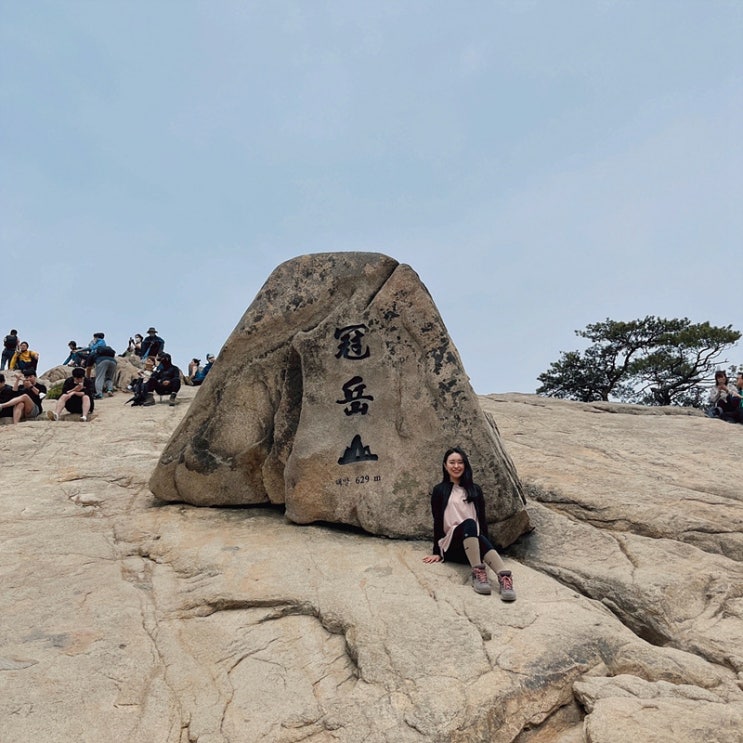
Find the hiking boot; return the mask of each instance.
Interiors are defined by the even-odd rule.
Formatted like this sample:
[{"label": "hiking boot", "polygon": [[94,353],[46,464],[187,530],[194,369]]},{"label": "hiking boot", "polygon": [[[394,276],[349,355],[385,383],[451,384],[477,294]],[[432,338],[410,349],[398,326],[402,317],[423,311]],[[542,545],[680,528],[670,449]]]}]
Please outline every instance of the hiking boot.
[{"label": "hiking boot", "polygon": [[142,403],[143,406],[149,406],[157,404],[152,393],[148,393],[146,398]]},{"label": "hiking boot", "polygon": [[175,406],[176,402],[176,393],[171,393],[169,399],[169,405],[171,406]]},{"label": "hiking boot", "polygon": [[516,601],[516,594],[514,589],[511,571],[506,570],[498,573],[498,577],[500,597],[502,601]]},{"label": "hiking boot", "polygon": [[488,581],[487,576],[486,568],[484,564],[480,564],[472,567],[472,582],[475,592],[485,595],[489,595],[491,592],[491,587]]}]

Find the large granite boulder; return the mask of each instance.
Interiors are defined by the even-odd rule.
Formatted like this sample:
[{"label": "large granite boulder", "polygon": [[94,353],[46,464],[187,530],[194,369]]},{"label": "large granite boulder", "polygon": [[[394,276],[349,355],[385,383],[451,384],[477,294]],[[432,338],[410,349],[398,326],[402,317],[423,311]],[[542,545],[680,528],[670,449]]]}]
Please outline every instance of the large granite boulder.
[{"label": "large granite boulder", "polygon": [[[116,389],[124,390],[131,381],[136,378],[141,366],[137,357],[125,357],[117,356],[115,359],[117,367],[114,383]],[[71,376],[73,367],[62,365],[58,365],[47,370],[39,377],[40,381],[48,387],[49,391],[56,390],[61,391],[64,380]],[[92,376],[95,377],[94,371]]]},{"label": "large granite boulder", "polygon": [[414,270],[378,253],[332,253],[302,256],[280,265],[271,275],[230,336],[188,414],[174,434],[150,480],[151,491],[161,500],[203,505],[285,504],[287,517],[295,523],[330,522],[360,527],[371,533],[392,536],[424,536],[432,531],[428,493],[440,477],[443,452],[454,444],[466,448],[487,497],[494,541],[507,546],[530,528],[519,480],[491,417],[484,414],[437,308]]}]

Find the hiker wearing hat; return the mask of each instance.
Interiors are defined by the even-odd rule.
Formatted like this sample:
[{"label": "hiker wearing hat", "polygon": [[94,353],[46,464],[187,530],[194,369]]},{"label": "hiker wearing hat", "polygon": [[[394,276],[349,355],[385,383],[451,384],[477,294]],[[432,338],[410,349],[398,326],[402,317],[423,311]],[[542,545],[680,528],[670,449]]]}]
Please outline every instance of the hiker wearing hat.
[{"label": "hiker wearing hat", "polygon": [[147,336],[141,341],[141,359],[144,360],[149,357],[155,358],[160,353],[164,350],[165,342],[162,338],[157,335],[157,331],[154,327],[150,327],[147,332]]},{"label": "hiker wearing hat", "polygon": [[[208,353],[206,356],[207,363],[202,367],[197,365],[195,370],[190,377],[190,380],[192,384],[197,386],[201,384],[213,365],[214,359],[214,355]],[[198,361],[196,358],[194,361]]]}]

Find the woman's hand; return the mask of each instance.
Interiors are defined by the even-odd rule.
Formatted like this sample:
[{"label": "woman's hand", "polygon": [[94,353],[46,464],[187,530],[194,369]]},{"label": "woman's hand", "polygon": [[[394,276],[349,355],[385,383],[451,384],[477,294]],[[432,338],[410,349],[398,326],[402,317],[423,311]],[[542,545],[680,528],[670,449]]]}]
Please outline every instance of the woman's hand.
[{"label": "woman's hand", "polygon": [[439,555],[431,554],[432,555],[427,555],[422,559],[426,563],[436,563],[441,561],[441,557]]}]

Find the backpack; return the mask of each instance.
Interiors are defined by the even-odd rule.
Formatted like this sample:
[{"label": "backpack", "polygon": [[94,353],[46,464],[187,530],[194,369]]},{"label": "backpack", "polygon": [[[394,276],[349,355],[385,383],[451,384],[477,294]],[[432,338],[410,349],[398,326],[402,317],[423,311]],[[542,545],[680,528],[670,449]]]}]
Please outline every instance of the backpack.
[{"label": "backpack", "polygon": [[107,345],[98,349],[96,355],[101,357],[105,357],[114,358],[116,354],[115,350],[111,347]]},{"label": "backpack", "polygon": [[14,335],[7,335],[4,339],[4,348],[11,350],[15,350],[18,345],[18,336]]},{"label": "backpack", "polygon": [[141,406],[147,398],[146,380],[142,378],[137,378],[132,380],[131,384],[129,385],[133,394],[133,397],[126,401],[125,404],[132,403],[132,406]]}]

